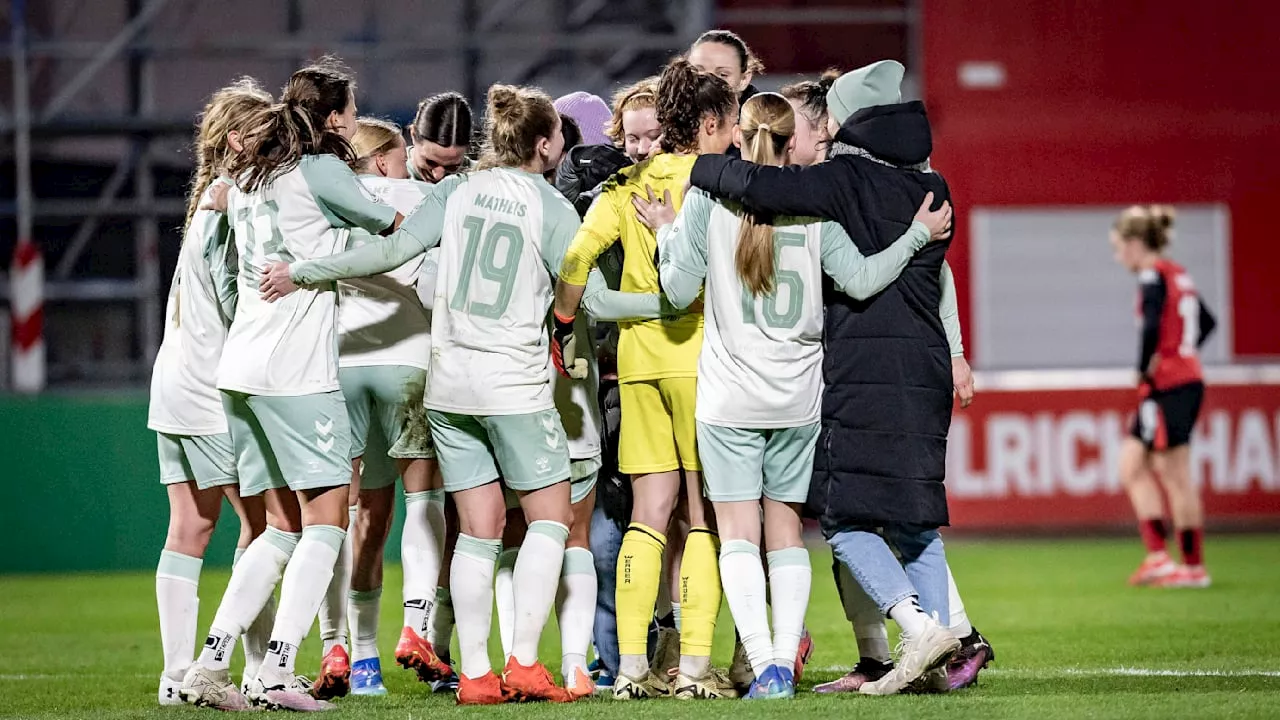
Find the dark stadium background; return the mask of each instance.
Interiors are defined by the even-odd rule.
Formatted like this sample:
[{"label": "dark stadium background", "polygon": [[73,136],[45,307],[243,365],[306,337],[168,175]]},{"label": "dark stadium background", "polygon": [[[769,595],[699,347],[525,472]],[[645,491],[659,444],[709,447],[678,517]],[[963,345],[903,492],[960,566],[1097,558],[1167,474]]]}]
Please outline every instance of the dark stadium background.
[{"label": "dark stadium background", "polygon": [[[608,97],[616,85],[651,73],[709,26],[739,31],[769,68],[756,85],[768,90],[795,78],[892,57],[907,64],[909,94],[926,99],[934,129],[934,167],[946,174],[956,198],[957,232],[948,256],[955,271],[968,356],[979,374],[977,403],[955,417],[949,482],[956,531],[1073,534],[1130,529],[1130,513],[1115,478],[1113,442],[1132,403],[1133,279],[1110,263],[1106,226],[1119,207],[1136,202],[1173,203],[1187,219],[1173,255],[1185,257],[1223,324],[1206,354],[1211,388],[1194,458],[1205,489],[1211,528],[1274,528],[1280,518],[1280,367],[1266,364],[1280,355],[1280,256],[1273,210],[1280,183],[1275,5],[1263,2],[950,0],[827,2],[744,0],[222,0],[28,0],[25,49],[11,41],[15,3],[5,2],[0,97],[0,257],[12,258],[16,246],[17,68],[24,65],[29,92],[33,238],[44,258],[46,381],[39,393],[14,382],[8,332],[0,336],[0,457],[8,491],[0,510],[0,533],[24,551],[0,554],[0,572],[148,567],[164,534],[164,495],[157,486],[153,435],[145,429],[146,389],[177,249],[193,116],[209,93],[236,75],[252,74],[276,89],[297,65],[326,51],[341,55],[358,74],[360,112],[408,121],[419,98],[455,88],[478,102],[494,80],[542,85],[552,96],[583,89]],[[210,546],[213,563],[230,557],[229,529]],[[75,523],[51,523],[40,509],[53,507]],[[0,280],[0,297],[10,303],[13,277]]]}]

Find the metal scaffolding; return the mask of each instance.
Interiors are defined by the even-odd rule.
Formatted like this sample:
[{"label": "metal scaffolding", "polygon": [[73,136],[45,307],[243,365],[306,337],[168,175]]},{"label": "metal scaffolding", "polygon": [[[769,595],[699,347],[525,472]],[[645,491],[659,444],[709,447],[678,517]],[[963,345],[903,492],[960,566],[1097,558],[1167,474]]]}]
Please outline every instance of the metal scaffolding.
[{"label": "metal scaffolding", "polygon": [[[50,357],[48,377],[51,383],[95,379],[136,386],[146,380],[161,339],[163,306],[160,249],[164,231],[186,211],[181,197],[157,197],[158,146],[190,135],[196,107],[173,107],[157,102],[154,80],[161,64],[167,73],[180,72],[184,63],[215,58],[286,61],[295,66],[322,51],[370,63],[454,61],[461,70],[459,77],[432,79],[461,90],[477,104],[492,81],[542,84],[551,91],[563,84],[604,94],[618,81],[650,73],[659,60],[686,46],[711,21],[711,0],[542,0],[536,31],[513,23],[534,0],[460,0],[460,28],[435,28],[425,40],[383,39],[375,32],[356,39],[310,31],[304,0],[288,0],[284,28],[264,35],[259,28],[195,38],[152,32],[159,18],[192,0],[101,0],[94,8],[124,6],[124,21],[109,39],[94,41],[29,33],[26,0],[11,0],[11,32],[6,49],[13,68],[13,109],[0,114],[0,138],[11,139],[15,169],[15,201],[0,201],[0,218],[15,218],[19,237],[40,250],[41,222],[78,221],[75,231],[52,263],[49,278],[33,276],[16,251],[7,281],[0,281],[0,295],[8,299],[13,320],[12,389],[36,393],[45,386],[43,344],[39,357],[24,354],[17,341],[32,333],[30,322],[19,333],[21,299],[34,291],[42,301],[78,303],[75,317],[91,317],[109,303],[132,306],[129,337],[109,340],[127,345],[127,358]],[[59,158],[40,149],[73,137],[126,145],[93,197],[33,197],[33,147],[35,159],[58,162]],[[132,222],[132,271],[127,278],[95,277],[77,269],[102,250],[103,221],[123,219]],[[125,112],[75,116],[70,111],[107,68],[123,64],[126,81]],[[73,63],[77,71],[36,108],[30,99],[31,62]],[[366,21],[376,27],[378,14],[405,3],[366,0]],[[501,77],[487,77],[485,69],[501,66]],[[422,5],[434,11],[440,3],[428,0]]]},{"label": "metal scaffolding", "polygon": [[[157,79],[211,62],[256,63],[255,67],[295,67],[325,51],[363,64],[372,76],[383,68],[428,66],[449,69],[425,77],[394,77],[392,87],[404,91],[405,78],[431,88],[459,90],[481,108],[486,88],[495,81],[540,85],[554,94],[582,89],[608,97],[617,83],[650,74],[708,27],[865,26],[901,25],[907,28],[908,95],[921,95],[920,0],[906,0],[898,7],[715,7],[713,0],[416,0],[351,0],[338,20],[321,0],[286,0],[270,6],[277,26],[265,22],[234,31],[158,32],[165,22],[212,7],[189,0],[42,0],[33,7],[24,0],[10,0],[11,29],[5,49],[13,70],[12,107],[0,112],[0,137],[15,166],[13,200],[0,199],[0,222],[14,220],[18,242],[7,279],[0,279],[0,297],[7,298],[11,324],[7,372],[0,366],[0,388],[11,378],[13,389],[36,393],[45,386],[45,339],[49,340],[48,380],[55,385],[89,380],[134,386],[144,383],[161,340],[164,284],[161,259],[185,211],[185,201],[174,193],[172,173],[185,168],[175,146],[189,139],[196,107],[157,97]],[[109,148],[109,163],[71,184],[94,183],[94,196],[47,192],[36,198],[33,163],[65,163],[79,159],[58,149],[71,142]],[[114,33],[94,40],[31,26],[29,12],[52,14],[54,5],[70,7],[69,17],[88,9],[110,20]],[[120,111],[86,107],[85,94],[98,91],[107,77],[124,78]],[[51,66],[66,71],[44,98],[31,98],[34,73]],[[413,107],[411,101],[387,99],[361,96],[361,110],[387,114]],[[85,270],[107,257],[130,266],[127,273],[109,277]],[[192,72],[191,86],[213,88],[226,79]],[[49,243],[47,227],[75,225],[63,243]],[[424,19],[422,37],[402,31],[405,16]],[[127,221],[129,244],[103,242],[119,232],[121,221]],[[51,303],[50,320],[43,323],[45,301]],[[768,77],[766,87],[788,78]],[[352,25],[336,32],[335,23]]]}]

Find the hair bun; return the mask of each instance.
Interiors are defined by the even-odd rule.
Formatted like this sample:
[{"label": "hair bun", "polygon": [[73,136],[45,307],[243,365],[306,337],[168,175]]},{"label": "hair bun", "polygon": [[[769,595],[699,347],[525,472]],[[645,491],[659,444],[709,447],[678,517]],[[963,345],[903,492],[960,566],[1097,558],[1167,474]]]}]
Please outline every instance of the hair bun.
[{"label": "hair bun", "polygon": [[836,81],[843,73],[838,68],[829,68],[822,74],[817,83],[821,92],[824,94],[829,91]]},{"label": "hair bun", "polygon": [[519,95],[515,87],[506,85],[495,84],[489,89],[488,96],[488,101],[491,108],[498,111],[504,112],[508,112],[516,108],[520,103]]},{"label": "hair bun", "polygon": [[1164,231],[1173,227],[1176,216],[1176,211],[1172,206],[1166,205],[1152,205],[1149,210],[1153,223]]}]

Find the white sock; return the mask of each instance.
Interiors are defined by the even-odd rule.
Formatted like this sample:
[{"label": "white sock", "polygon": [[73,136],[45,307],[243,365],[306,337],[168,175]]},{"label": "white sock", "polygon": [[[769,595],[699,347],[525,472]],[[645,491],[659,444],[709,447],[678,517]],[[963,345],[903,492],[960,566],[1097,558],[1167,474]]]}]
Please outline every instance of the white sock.
[{"label": "white sock", "polygon": [[711,665],[711,658],[708,656],[701,656],[681,655],[679,665],[679,672],[690,677],[703,677],[710,671]]},{"label": "white sock", "polygon": [[950,615],[948,626],[953,635],[957,638],[962,640],[968,637],[973,631],[972,627],[949,566],[947,570]]},{"label": "white sock", "polygon": [[382,591],[381,587],[368,591],[360,591],[352,590],[349,594],[349,612],[352,628],[352,662],[378,657],[377,639],[378,623]]},{"label": "white sock", "polygon": [[268,526],[266,531],[250,544],[233,570],[199,659],[200,664],[212,670],[228,669],[236,638],[250,626],[267,604],[281,578],[282,573],[299,543],[300,534],[287,533]]},{"label": "white sock", "polygon": [[621,654],[620,659],[619,672],[627,677],[637,681],[642,680],[646,677],[650,670],[650,666],[646,655],[637,655]]},{"label": "white sock", "polygon": [[501,541],[476,538],[460,533],[458,538],[450,573],[451,594],[455,601],[461,668],[461,674],[471,679],[477,679],[492,671],[487,648],[492,623],[493,583],[496,561],[501,549]]},{"label": "white sock", "polygon": [[772,589],[773,653],[776,664],[783,668],[793,668],[803,633],[812,582],[812,569],[808,551],[803,547],[789,547],[767,553],[766,557],[769,569],[769,584]]},{"label": "white sock", "polygon": [[347,533],[338,526],[313,525],[305,528],[297,548],[284,572],[279,607],[264,665],[293,674],[298,647],[314,622],[328,587],[334,576],[336,563]]},{"label": "white sock", "polygon": [[[245,683],[254,678],[265,656],[270,638],[270,632],[273,625],[276,607],[276,601],[274,593],[268,597],[267,603],[242,635],[241,639],[245,663],[243,668],[242,679]],[[234,553],[233,568],[239,563],[246,549],[238,547]]]},{"label": "white sock", "polygon": [[494,585],[494,599],[497,610],[500,639],[504,657],[511,657],[514,639],[515,613],[515,598],[513,582],[513,575],[520,548],[505,548],[498,556]]},{"label": "white sock", "polygon": [[515,592],[515,624],[512,655],[520,665],[528,666],[537,662],[539,640],[555,600],[564,558],[565,546],[568,536],[568,526],[552,521],[539,520],[529,524],[528,531],[513,573],[513,585]]},{"label": "white sock", "polygon": [[172,679],[180,680],[194,658],[196,640],[199,602],[198,589],[199,577],[203,560],[199,558],[167,550],[162,550],[156,572],[156,594],[164,663],[164,673]]},{"label": "white sock", "polygon": [[915,596],[911,596],[893,606],[889,612],[890,617],[898,623],[904,634],[911,635],[917,635],[925,630],[928,626],[929,616],[921,609]]},{"label": "white sock", "polygon": [[759,547],[747,540],[729,540],[723,542],[719,557],[720,572],[725,598],[728,602],[737,631],[754,673],[758,678],[774,661],[774,646],[769,630],[765,572],[761,564]]},{"label": "white sock", "polygon": [[403,575],[404,624],[425,638],[427,634],[428,620],[435,601],[436,589],[442,562],[445,529],[444,510],[445,501],[443,489],[405,494],[405,517],[401,547]]},{"label": "white sock", "polygon": [[681,604],[672,600],[670,603],[671,613],[674,620],[676,630],[679,632],[682,628],[681,611]]},{"label": "white sock", "polygon": [[276,598],[273,592],[255,620],[243,634],[245,663],[243,677],[246,681],[255,678],[259,668],[264,661],[269,645],[271,632],[274,625],[277,606]]},{"label": "white sock", "polygon": [[[324,655],[337,645],[348,647],[349,633],[347,611],[347,602],[353,565],[352,532],[347,532],[334,567],[333,576],[323,598],[318,615]],[[349,528],[353,527],[357,512],[357,506],[349,506]]]},{"label": "white sock", "polygon": [[[449,588],[440,587],[435,590],[435,598],[430,615],[427,619],[429,626],[429,641],[438,655],[445,657],[449,655],[455,622],[455,618],[451,593]],[[450,579],[453,577],[451,569]]]},{"label": "white sock", "polygon": [[860,657],[873,659],[883,663],[890,662],[891,658],[886,626],[883,616],[873,600],[866,593],[844,564],[836,561],[836,580],[846,617],[852,625]]},{"label": "white sock", "polygon": [[591,645],[598,590],[593,554],[586,548],[572,547],[565,550],[564,558],[556,601],[556,612],[561,635],[562,661],[561,671],[566,687],[575,688],[578,668],[587,675],[587,652]]}]

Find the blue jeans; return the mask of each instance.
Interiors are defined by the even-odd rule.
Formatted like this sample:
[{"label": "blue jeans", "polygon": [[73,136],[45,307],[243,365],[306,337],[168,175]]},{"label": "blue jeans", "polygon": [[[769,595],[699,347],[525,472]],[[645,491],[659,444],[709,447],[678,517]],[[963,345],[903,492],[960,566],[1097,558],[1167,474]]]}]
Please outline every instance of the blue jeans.
[{"label": "blue jeans", "polygon": [[828,540],[836,558],[845,565],[884,615],[899,602],[913,596],[917,597],[922,609],[945,626],[949,623],[950,615],[946,557],[939,529],[911,525],[897,524],[876,529],[852,528],[838,532]]},{"label": "blue jeans", "polygon": [[616,590],[617,562],[625,529],[607,517],[601,507],[597,506],[593,512],[590,531],[590,547],[593,554],[597,574],[598,590],[594,629],[594,643],[603,671],[617,678],[620,660],[617,630],[616,607]]}]

